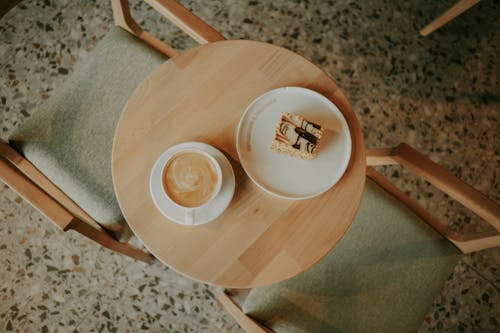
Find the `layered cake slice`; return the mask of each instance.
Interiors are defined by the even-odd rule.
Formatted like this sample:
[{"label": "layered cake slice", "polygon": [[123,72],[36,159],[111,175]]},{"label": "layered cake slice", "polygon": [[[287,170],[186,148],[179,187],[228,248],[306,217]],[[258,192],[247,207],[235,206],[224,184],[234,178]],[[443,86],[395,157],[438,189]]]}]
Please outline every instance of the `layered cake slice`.
[{"label": "layered cake slice", "polygon": [[322,136],[323,130],[320,125],[310,122],[298,114],[282,113],[278,125],[276,126],[275,133],[271,148],[279,153],[283,153],[306,160],[314,158],[318,153],[320,141]]}]

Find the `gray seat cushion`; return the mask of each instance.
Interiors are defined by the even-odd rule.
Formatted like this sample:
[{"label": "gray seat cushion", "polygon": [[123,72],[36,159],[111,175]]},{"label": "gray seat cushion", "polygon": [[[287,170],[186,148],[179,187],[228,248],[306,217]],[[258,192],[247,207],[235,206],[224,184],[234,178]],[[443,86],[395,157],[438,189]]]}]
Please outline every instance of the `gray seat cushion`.
[{"label": "gray seat cushion", "polygon": [[324,259],[307,271],[289,280],[271,286],[252,289],[242,306],[244,312],[262,322],[277,332],[414,332],[420,327],[433,301],[438,295],[445,281],[451,274],[460,257],[459,252],[455,247],[417,217],[410,210],[371,181],[367,181],[366,189],[358,215],[343,239]]},{"label": "gray seat cushion", "polygon": [[122,110],[128,98],[140,82],[153,70],[167,59],[159,53],[131,34],[118,27],[113,27],[82,64],[76,64],[74,72],[42,107],[33,114],[9,139],[12,145],[17,149],[43,173],[75,202],[99,223],[118,234],[122,234],[129,229],[125,227],[122,215],[114,194],[111,172],[111,151],[115,129]]}]

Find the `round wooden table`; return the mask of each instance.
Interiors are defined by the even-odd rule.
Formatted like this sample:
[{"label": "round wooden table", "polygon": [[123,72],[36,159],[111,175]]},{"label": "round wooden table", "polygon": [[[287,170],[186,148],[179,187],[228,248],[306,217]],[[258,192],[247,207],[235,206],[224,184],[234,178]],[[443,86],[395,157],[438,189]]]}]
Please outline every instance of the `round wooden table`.
[{"label": "round wooden table", "polygon": [[[190,49],[164,63],[140,84],[125,106],[115,134],[112,157],[113,180],[117,197],[125,218],[133,231],[159,260],[175,270],[193,279],[220,286],[236,288],[248,288],[272,284],[292,277],[306,270],[328,253],[342,237],[356,215],[364,189],[365,177],[365,148],[360,126],[347,98],[327,74],[304,58],[286,49],[260,42],[235,40],[212,43]],[[283,86],[299,86],[315,90],[333,101],[343,113],[351,132],[352,150],[349,166],[341,180],[327,192],[313,199],[298,201],[279,199],[267,194],[253,184],[239,164],[235,143],[238,122],[248,104],[264,92]],[[171,146],[185,141],[201,141],[212,145],[224,152],[231,162],[236,176],[235,194],[229,207],[219,218],[205,225],[190,227],[171,222],[158,211],[150,197],[149,176],[154,163],[162,152]]]}]

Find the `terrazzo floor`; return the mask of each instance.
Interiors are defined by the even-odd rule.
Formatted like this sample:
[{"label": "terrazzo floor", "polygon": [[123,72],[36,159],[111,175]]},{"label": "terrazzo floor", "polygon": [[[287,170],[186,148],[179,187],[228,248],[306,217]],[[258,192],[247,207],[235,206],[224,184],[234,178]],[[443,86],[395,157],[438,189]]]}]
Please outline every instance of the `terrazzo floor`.
[{"label": "terrazzo floor", "polygon": [[[286,47],[304,56],[323,68],[336,80],[350,98],[362,125],[367,145],[371,147],[392,146],[404,141],[412,145],[493,199],[500,201],[500,130],[500,66],[498,54],[500,49],[500,3],[492,0],[482,2],[437,32],[426,38],[418,36],[418,30],[454,2],[425,0],[397,1],[382,0],[364,1],[238,1],[234,0],[216,1],[180,1],[219,30],[226,38],[262,40]],[[63,234],[4,184],[0,184],[0,331],[35,332],[141,332],[242,332],[238,325],[214,300],[217,288],[191,281],[157,262],[146,265],[112,253],[71,232]],[[4,139],[65,81],[77,61],[84,61],[94,46],[107,32],[112,24],[111,1],[24,0],[0,19],[0,138]],[[500,248],[463,256],[421,325],[420,332],[500,332]],[[381,170],[436,215],[449,222],[453,230],[469,232],[489,229],[481,221],[444,195],[399,168]],[[144,2],[133,0],[133,14],[140,23],[175,47],[182,49],[195,45],[192,41],[156,14]]]}]

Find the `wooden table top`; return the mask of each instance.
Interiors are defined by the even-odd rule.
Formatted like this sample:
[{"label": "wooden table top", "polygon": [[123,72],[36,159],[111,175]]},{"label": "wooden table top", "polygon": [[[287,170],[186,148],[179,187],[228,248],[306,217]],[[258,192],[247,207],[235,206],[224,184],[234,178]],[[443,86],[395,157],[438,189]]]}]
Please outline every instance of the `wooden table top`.
[{"label": "wooden table top", "polygon": [[[306,270],[327,254],[344,235],[356,214],[363,194],[366,168],[364,142],[358,121],[347,98],[326,73],[302,57],[286,49],[260,42],[235,40],[212,43],[190,49],[165,62],[138,86],[125,107],[115,134],[112,157],[113,180],[117,197],[125,218],[133,231],[158,259],[173,269],[195,280],[226,287],[247,288],[272,284],[294,276]],[[333,101],[344,115],[350,129],[352,142],[351,159],[347,170],[339,182],[326,193],[309,200],[295,201],[276,198],[262,191],[247,176],[239,163],[236,148],[236,131],[239,120],[249,103],[264,92],[283,86],[300,86],[317,91]],[[232,163],[236,178],[235,194],[229,207],[220,217],[209,223],[196,227],[183,226],[170,221],[157,210],[150,196],[149,177],[153,165],[161,153],[171,146],[186,141],[200,141],[213,145],[224,153]]]}]

